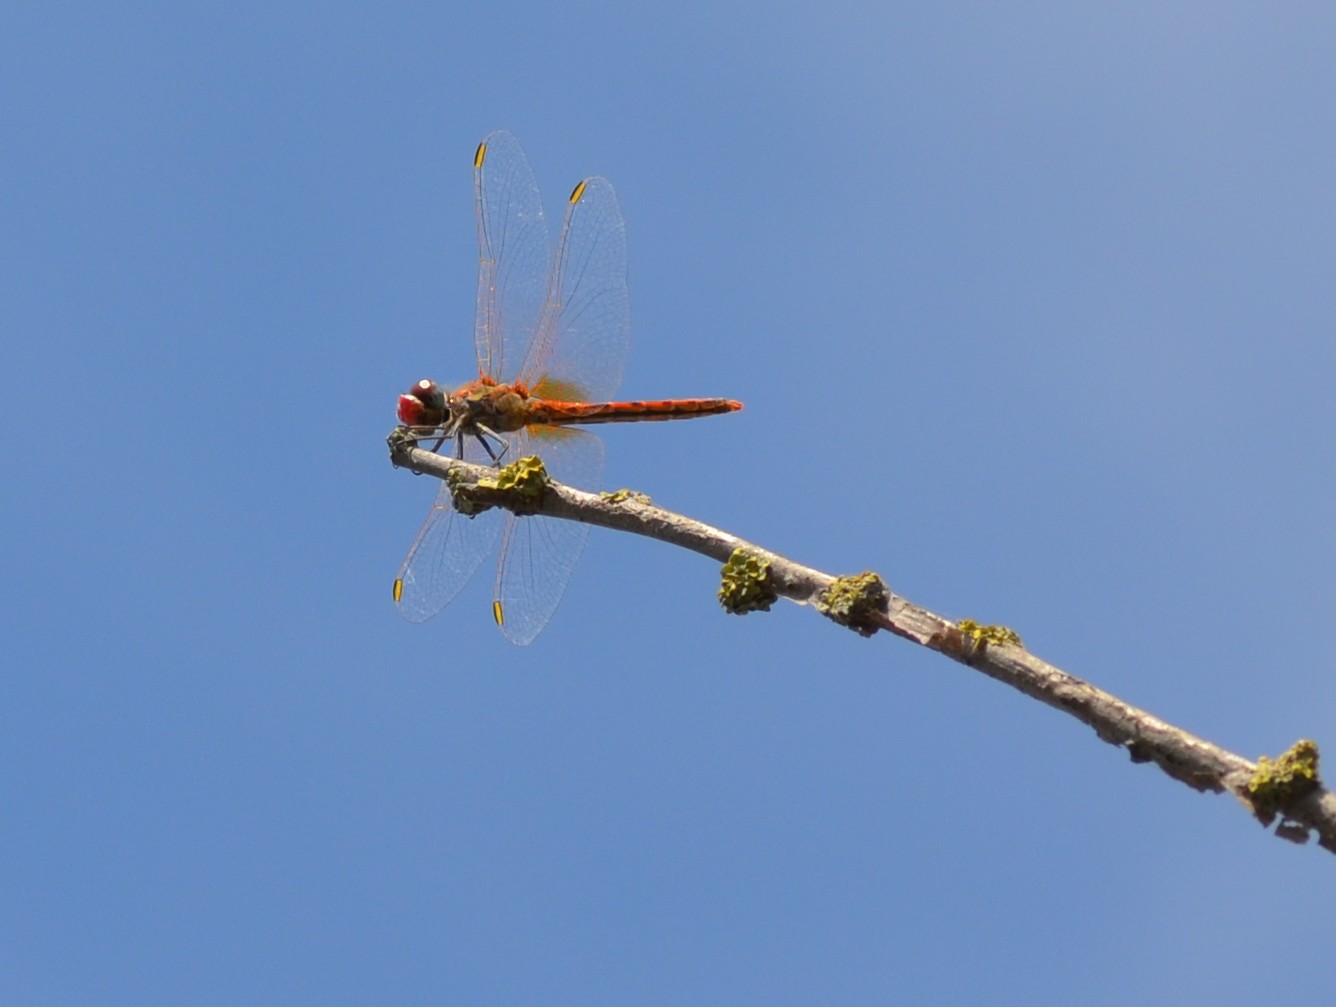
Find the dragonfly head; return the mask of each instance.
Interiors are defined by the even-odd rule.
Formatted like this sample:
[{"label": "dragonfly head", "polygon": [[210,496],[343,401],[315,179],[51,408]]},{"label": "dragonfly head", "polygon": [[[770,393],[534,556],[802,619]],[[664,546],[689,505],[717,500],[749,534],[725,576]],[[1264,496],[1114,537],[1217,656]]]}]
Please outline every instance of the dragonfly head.
[{"label": "dragonfly head", "polygon": [[399,396],[397,411],[400,422],[407,426],[439,427],[445,424],[448,417],[447,400],[446,393],[435,383],[427,379],[422,379],[414,384],[407,392]]}]

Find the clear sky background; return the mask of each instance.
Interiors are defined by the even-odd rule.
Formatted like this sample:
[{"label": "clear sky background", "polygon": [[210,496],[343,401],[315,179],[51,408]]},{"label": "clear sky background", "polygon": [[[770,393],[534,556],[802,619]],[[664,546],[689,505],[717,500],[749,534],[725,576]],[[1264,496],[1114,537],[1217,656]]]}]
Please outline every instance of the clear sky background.
[{"label": "clear sky background", "polygon": [[1012,624],[1039,656],[1250,758],[1309,736],[1336,747],[1334,453],[1336,441],[1336,14],[1325,4],[636,4],[18,3],[0,15],[0,665],[0,986],[12,1004],[810,1004],[1263,1003],[1330,953],[1336,914],[1332,855],[1272,839],[1228,797],[1198,795],[1097,740],[1090,730],[953,663],[892,638],[860,639],[793,605],[739,619],[718,609],[716,564],[650,541],[596,530],[555,619],[531,648],[511,647],[491,625],[489,573],[432,622],[409,626],[390,603],[390,582],[436,487],[387,464],[395,396],[416,378],[469,379],[476,259],[470,158],[486,131],[507,127],[524,142],[550,209],[587,173],[613,179],[628,223],[634,345],[622,392],[629,397],[730,396],[747,404],[732,417],[607,430],[607,485],[640,488],[659,501],[832,573],[877,568],[897,592],[946,616]]}]

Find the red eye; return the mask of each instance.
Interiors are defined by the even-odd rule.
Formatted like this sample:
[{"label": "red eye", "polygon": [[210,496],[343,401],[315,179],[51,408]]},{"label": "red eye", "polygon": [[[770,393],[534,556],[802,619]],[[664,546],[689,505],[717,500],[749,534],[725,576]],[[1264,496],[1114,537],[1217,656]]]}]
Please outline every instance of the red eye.
[{"label": "red eye", "polygon": [[399,396],[398,401],[397,415],[401,423],[407,426],[415,426],[424,425],[421,421],[423,410],[423,403],[413,395],[405,394]]}]

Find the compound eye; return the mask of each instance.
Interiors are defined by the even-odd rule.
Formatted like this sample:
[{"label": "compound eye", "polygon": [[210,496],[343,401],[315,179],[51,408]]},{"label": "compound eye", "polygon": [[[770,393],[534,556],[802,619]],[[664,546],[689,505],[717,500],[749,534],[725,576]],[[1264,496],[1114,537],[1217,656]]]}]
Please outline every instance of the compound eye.
[{"label": "compound eye", "polygon": [[445,395],[441,388],[434,382],[428,379],[422,379],[414,384],[407,394],[416,399],[429,409],[443,409],[445,405]]}]

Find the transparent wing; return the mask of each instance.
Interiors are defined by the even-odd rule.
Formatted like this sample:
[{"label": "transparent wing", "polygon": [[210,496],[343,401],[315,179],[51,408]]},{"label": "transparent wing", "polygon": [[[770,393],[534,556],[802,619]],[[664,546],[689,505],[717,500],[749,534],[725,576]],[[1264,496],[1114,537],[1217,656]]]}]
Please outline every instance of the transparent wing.
[{"label": "transparent wing", "polygon": [[475,154],[475,192],[479,249],[479,267],[475,327],[475,347],[480,375],[502,381],[512,380],[532,341],[542,311],[550,267],[550,238],[536,181],[518,140],[508,132],[498,131],[486,136]]},{"label": "transparent wing", "polygon": [[613,187],[605,178],[593,177],[578,184],[569,199],[538,327],[518,377],[542,397],[570,401],[598,401],[610,399],[619,387],[630,347],[630,321],[625,227]]},{"label": "transparent wing", "polygon": [[[453,507],[448,486],[442,482],[430,512],[402,564],[396,579],[396,600],[400,613],[411,622],[421,622],[431,618],[455,598],[485,557],[491,553],[506,518],[506,512],[491,509],[473,517],[461,515]],[[481,448],[470,444],[465,451],[466,459],[478,464],[489,464]]]},{"label": "transparent wing", "polygon": [[[497,574],[495,599],[499,604],[501,631],[514,643],[522,645],[531,642],[547,623],[558,606],[588,538],[589,527],[582,523],[538,516],[512,517],[506,521]],[[538,453],[552,478],[577,488],[597,491],[600,485],[604,459],[602,442],[595,436],[566,427],[537,426],[524,429],[514,443],[515,458]]]}]

